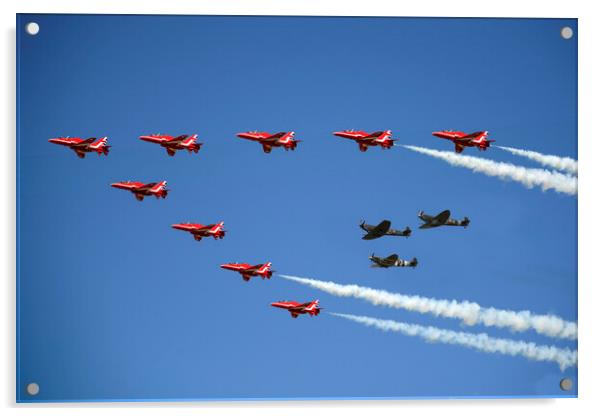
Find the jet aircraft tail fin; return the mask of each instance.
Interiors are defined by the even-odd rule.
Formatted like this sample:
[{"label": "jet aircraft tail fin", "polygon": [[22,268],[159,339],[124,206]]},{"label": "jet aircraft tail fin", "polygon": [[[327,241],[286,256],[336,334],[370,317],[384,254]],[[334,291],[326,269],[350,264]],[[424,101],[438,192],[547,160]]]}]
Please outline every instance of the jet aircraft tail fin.
[{"label": "jet aircraft tail fin", "polygon": [[99,148],[107,146],[108,140],[108,136],[107,138],[106,136],[99,139],[91,144],[90,147],[94,149],[99,149]]},{"label": "jet aircraft tail fin", "polygon": [[182,143],[182,145],[187,146],[189,146],[195,143],[197,139],[198,135],[196,134],[194,134],[189,137],[185,139]]},{"label": "jet aircraft tail fin", "polygon": [[165,191],[166,189],[167,181],[164,180],[154,185],[151,189],[151,191],[156,193],[157,192]]}]

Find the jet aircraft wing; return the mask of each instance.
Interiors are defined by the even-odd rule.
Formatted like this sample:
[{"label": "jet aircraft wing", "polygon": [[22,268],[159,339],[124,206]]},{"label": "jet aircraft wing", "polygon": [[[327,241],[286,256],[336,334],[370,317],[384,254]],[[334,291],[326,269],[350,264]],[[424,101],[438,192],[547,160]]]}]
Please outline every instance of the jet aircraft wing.
[{"label": "jet aircraft wing", "polygon": [[454,138],[454,141],[462,143],[463,142],[470,142],[473,138],[477,137],[473,134],[469,135],[468,135],[461,137]]},{"label": "jet aircraft wing", "polygon": [[189,136],[185,134],[176,137],[169,141],[171,143],[175,143],[180,142],[184,140]]},{"label": "jet aircraft wing", "polygon": [[291,311],[299,312],[304,310],[305,308],[309,306],[309,303],[306,303],[296,306],[289,307],[288,310]]},{"label": "jet aircraft wing", "polygon": [[77,155],[78,157],[83,159],[84,157],[85,159],[85,153],[81,150],[77,148],[73,148],[73,150]]},{"label": "jet aircraft wing", "polygon": [[276,142],[285,135],[288,134],[285,132],[279,132],[267,137],[262,137],[258,139],[260,142],[270,144]]},{"label": "jet aircraft wing", "polygon": [[87,139],[82,141],[76,144],[72,145],[73,148],[82,147],[86,147],[90,144],[94,142],[97,139],[95,138],[89,138]]}]

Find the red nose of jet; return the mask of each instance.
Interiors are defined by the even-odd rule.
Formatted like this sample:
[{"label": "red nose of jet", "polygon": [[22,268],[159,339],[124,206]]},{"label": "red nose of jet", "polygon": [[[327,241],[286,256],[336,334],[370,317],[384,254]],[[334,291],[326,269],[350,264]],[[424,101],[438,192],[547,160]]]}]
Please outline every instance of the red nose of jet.
[{"label": "red nose of jet", "polygon": [[449,132],[443,131],[436,131],[432,133],[432,135],[441,138],[449,138],[455,136]]},{"label": "red nose of jet", "polygon": [[113,187],[121,189],[131,189],[131,187],[129,187],[123,182],[117,182],[115,183],[111,183],[110,186]]},{"label": "red nose of jet", "polygon": [[53,138],[48,140],[50,143],[54,143],[56,144],[60,143],[60,140],[56,138]]}]

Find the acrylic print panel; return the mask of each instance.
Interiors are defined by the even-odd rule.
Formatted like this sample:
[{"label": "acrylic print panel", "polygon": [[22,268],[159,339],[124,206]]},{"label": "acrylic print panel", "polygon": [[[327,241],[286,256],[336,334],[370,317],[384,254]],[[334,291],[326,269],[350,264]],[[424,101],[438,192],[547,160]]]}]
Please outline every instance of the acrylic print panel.
[{"label": "acrylic print panel", "polygon": [[[577,21],[573,19],[502,19],[40,15],[18,15],[18,349],[17,400],[23,402],[66,401],[481,397],[575,397],[577,393],[577,126],[576,93]],[[38,24],[34,35],[26,31],[30,22]]]}]

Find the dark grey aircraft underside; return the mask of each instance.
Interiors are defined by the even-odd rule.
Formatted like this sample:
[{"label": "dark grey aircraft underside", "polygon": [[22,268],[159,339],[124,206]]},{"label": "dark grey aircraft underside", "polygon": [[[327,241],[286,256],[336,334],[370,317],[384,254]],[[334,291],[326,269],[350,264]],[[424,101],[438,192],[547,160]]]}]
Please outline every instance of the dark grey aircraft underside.
[{"label": "dark grey aircraft underside", "polygon": [[467,217],[461,220],[451,219],[450,217],[451,213],[450,210],[445,210],[435,216],[433,216],[426,214],[422,211],[419,212],[418,216],[424,223],[418,228],[423,229],[433,228],[441,226],[462,226],[466,228],[470,224],[470,219]]},{"label": "dark grey aircraft underside", "polygon": [[373,254],[368,258],[374,263],[371,267],[385,268],[394,267],[416,267],[418,263],[417,259],[415,257],[411,260],[407,260],[399,259],[399,256],[397,254],[393,254],[387,257],[380,257]]},{"label": "dark grey aircraft underside", "polygon": [[391,236],[400,236],[409,237],[411,234],[411,230],[408,226],[403,231],[392,229],[391,226],[391,222],[388,220],[382,220],[379,224],[375,226],[367,224],[363,220],[360,226],[367,233],[361,238],[365,240],[370,240],[374,239],[379,238],[386,235]]}]

